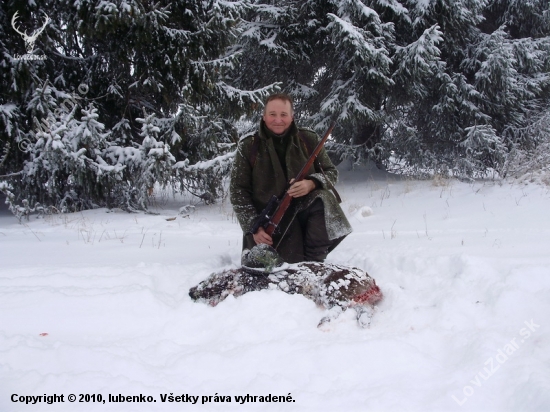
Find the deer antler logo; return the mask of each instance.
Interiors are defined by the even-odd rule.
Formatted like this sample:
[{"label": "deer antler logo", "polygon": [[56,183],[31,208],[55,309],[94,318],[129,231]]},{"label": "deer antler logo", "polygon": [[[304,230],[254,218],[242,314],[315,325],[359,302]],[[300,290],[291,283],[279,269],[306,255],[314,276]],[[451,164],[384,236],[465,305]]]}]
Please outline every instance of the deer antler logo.
[{"label": "deer antler logo", "polygon": [[16,28],[16,23],[18,16],[18,11],[13,15],[11,23],[14,30],[22,36],[25,43],[25,46],[28,54],[32,53],[34,49],[34,45],[38,36],[43,32],[46,26],[51,20],[44,11],[43,13],[45,16],[45,20],[43,26],[39,29],[35,31],[29,36],[26,32],[22,32]]}]

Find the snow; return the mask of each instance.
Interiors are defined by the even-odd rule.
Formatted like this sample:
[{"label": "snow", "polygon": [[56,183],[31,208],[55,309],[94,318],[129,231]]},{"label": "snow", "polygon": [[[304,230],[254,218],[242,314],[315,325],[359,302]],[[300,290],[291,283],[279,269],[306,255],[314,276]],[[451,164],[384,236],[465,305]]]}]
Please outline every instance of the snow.
[{"label": "snow", "polygon": [[[369,168],[342,171],[338,190],[354,231],[329,257],[329,262],[359,267],[375,278],[386,298],[376,308],[369,329],[359,328],[350,310],[321,330],[315,327],[324,312],[305,297],[269,290],[228,298],[215,307],[192,302],[187,292],[211,273],[238,265],[241,245],[241,231],[227,201],[207,206],[195,202],[184,217],[177,211],[193,199],[174,199],[167,193],[157,192],[156,209],[160,215],[127,213],[102,209],[30,220],[20,224],[2,208],[0,223],[0,411],[168,411],[194,409],[208,411],[264,410],[271,411],[550,411],[550,259],[549,190],[546,186],[480,181],[472,183],[438,180],[420,181],[398,177]],[[109,395],[152,396],[156,403],[68,402],[68,394],[101,394],[106,401]],[[23,396],[64,395],[65,403],[27,405],[10,399]],[[166,396],[198,396],[196,406],[161,401]],[[290,395],[293,402],[260,402],[259,396],[282,396]],[[251,395],[242,405],[236,398]]]}]

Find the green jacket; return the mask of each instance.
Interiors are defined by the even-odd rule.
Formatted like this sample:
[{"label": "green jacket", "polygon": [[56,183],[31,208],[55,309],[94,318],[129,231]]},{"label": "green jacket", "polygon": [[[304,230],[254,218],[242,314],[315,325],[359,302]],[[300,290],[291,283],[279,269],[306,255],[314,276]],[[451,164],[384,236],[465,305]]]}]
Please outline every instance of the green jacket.
[{"label": "green jacket", "polygon": [[[239,142],[231,174],[230,199],[237,218],[245,235],[242,248],[252,248],[255,244],[251,235],[246,235],[261,212],[273,195],[281,196],[288,187],[287,175],[289,180],[297,175],[307,161],[309,148],[313,149],[320,140],[316,133],[308,129],[298,128],[292,123],[288,138],[289,140],[286,153],[286,174],[283,170],[272,141],[264,131],[263,120],[258,133],[259,143],[254,167],[250,165],[253,135],[246,136]],[[317,198],[321,198],[324,204],[326,225],[329,239],[337,239],[350,233],[352,228],[333,194],[329,190],[331,186],[327,179],[334,185],[337,181],[338,173],[323,147],[315,163],[307,173],[308,177],[316,182],[318,188],[305,196],[293,199],[292,203],[279,227],[279,232],[272,237],[276,246],[283,235],[282,243],[292,242],[284,248],[297,250],[303,247],[301,237],[292,234],[301,230],[294,218],[297,213],[307,207]],[[307,147],[298,135],[299,130],[308,143]],[[319,166],[323,168],[324,174],[320,171]]]}]

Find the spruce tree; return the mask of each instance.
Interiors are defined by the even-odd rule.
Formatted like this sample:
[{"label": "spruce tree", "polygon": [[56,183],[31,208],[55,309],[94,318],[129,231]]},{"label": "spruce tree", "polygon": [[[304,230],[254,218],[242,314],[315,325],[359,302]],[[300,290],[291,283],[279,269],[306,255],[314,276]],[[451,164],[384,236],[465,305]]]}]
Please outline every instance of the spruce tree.
[{"label": "spruce tree", "polygon": [[490,168],[505,174],[506,159],[511,151],[536,146],[544,134],[542,130],[534,136],[529,135],[531,123],[543,124],[540,117],[548,107],[548,31],[550,14],[548,2],[537,0],[526,2],[515,0],[352,1],[287,1],[255,1],[243,25],[240,46],[247,57],[233,76],[237,84],[281,83],[281,87],[295,97],[298,120],[322,133],[332,116],[339,115],[340,122],[328,147],[337,155],[357,159],[367,156],[390,167],[405,166],[407,170],[465,177],[484,174]]},{"label": "spruce tree", "polygon": [[[494,169],[503,175],[518,168],[519,161],[548,148],[548,112],[550,105],[550,5],[544,0],[319,0],[160,1],[155,3],[126,0],[100,2],[37,0],[16,0],[0,4],[0,88],[0,179],[14,210],[71,210],[100,206],[146,209],[152,186],[169,185],[175,190],[190,190],[208,202],[223,194],[222,178],[231,166],[232,150],[240,135],[256,126],[265,96],[279,88],[294,96],[297,120],[321,133],[336,116],[339,123],[328,146],[335,158],[372,158],[381,166],[448,175],[477,176]],[[48,20],[34,43],[33,60],[18,58],[28,51],[21,32],[34,33]],[[16,32],[10,24],[17,11]]]},{"label": "spruce tree", "polygon": [[255,0],[243,25],[240,43],[245,58],[233,78],[242,87],[279,82],[283,90],[294,96],[297,119],[301,124],[310,126],[322,134],[332,120],[339,118],[336,134],[338,143],[331,146],[341,157],[351,150],[359,157],[367,153],[380,158],[379,145],[383,132],[384,102],[387,91],[392,87],[390,54],[394,36],[394,25],[385,23],[381,17],[382,13],[395,20],[406,19],[406,11],[400,2],[394,0],[385,2],[350,0],[303,1],[289,0],[276,2]]},{"label": "spruce tree", "polygon": [[[2,176],[10,186],[14,202],[38,202],[64,210],[101,206],[119,206],[127,209],[146,208],[148,197],[143,197],[144,187],[154,186],[152,179],[161,184],[173,184],[175,190],[181,190],[180,180],[194,179],[193,173],[186,174],[186,168],[172,168],[177,160],[191,165],[226,154],[226,148],[238,140],[234,121],[259,104],[273,88],[268,84],[256,89],[244,90],[234,86],[224,74],[237,65],[238,52],[230,47],[238,29],[237,24],[247,5],[247,1],[162,1],[153,3],[130,0],[115,0],[110,2],[36,1],[3,2],[0,8],[3,34],[0,45],[3,54],[1,78],[0,126],[5,132],[0,139]],[[25,53],[22,37],[10,27],[10,19],[18,11],[22,30],[30,30],[47,14],[49,23],[37,39],[34,53],[46,57],[39,61],[18,60],[15,55]],[[215,171],[204,169],[200,176],[214,192],[220,184]],[[128,173],[135,165],[137,170],[150,170],[146,184],[143,176]],[[144,121],[156,127],[154,135],[143,132]],[[145,164],[136,166],[137,152]],[[156,156],[159,148],[166,152],[160,157]],[[52,178],[57,183],[44,186]],[[71,203],[67,194],[79,201]],[[26,174],[40,169],[40,174]]]}]

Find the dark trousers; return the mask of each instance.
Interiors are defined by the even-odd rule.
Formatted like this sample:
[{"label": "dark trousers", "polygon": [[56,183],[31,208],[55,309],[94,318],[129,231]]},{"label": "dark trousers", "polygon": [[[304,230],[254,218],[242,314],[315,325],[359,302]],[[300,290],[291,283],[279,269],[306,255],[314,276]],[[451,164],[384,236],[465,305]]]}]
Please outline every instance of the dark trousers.
[{"label": "dark trousers", "polygon": [[[289,227],[284,233],[277,233],[273,235],[273,245],[280,256],[286,263],[296,263],[306,261],[323,261],[327,256],[346,236],[331,240],[328,237],[325,220],[323,203],[321,199],[317,198],[310,206],[297,214],[295,219],[288,225],[288,223],[282,223],[282,227]],[[251,234],[243,236],[243,249],[250,249],[256,245]]]},{"label": "dark trousers", "polygon": [[325,219],[324,206],[322,200],[318,198],[307,208],[298,213],[281,242],[279,237],[274,237],[274,244],[280,256],[288,263],[295,263],[303,261],[323,261],[327,256],[346,236],[331,240],[328,237]]}]

